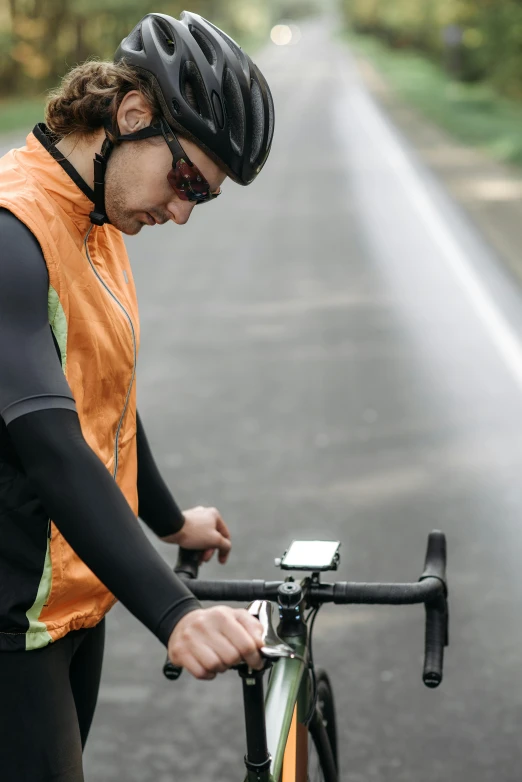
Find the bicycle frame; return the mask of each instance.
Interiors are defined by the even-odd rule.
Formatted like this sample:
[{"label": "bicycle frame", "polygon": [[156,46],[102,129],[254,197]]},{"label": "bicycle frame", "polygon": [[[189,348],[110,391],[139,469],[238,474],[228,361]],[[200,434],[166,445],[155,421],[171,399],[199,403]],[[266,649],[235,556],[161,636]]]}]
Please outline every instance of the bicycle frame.
[{"label": "bicycle frame", "polygon": [[[306,748],[302,743],[308,741],[308,732],[304,721],[311,711],[312,697],[308,665],[299,659],[280,658],[272,667],[265,701],[262,707],[254,698],[250,698],[248,685],[244,689],[245,714],[247,727],[247,759],[250,755],[252,738],[266,735],[266,746],[271,759],[266,769],[247,769],[246,782],[306,782],[306,768],[299,768],[300,759],[307,756]],[[308,662],[308,628],[305,637],[287,636],[281,635],[282,641],[291,642],[297,654]]]}]

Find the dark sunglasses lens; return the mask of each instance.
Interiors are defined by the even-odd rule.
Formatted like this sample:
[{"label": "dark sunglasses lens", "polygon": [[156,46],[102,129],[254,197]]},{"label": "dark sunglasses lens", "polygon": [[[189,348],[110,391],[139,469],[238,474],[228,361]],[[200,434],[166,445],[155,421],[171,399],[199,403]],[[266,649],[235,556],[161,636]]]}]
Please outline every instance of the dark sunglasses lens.
[{"label": "dark sunglasses lens", "polygon": [[183,158],[176,163],[175,167],[171,168],[167,176],[170,185],[182,200],[201,202],[211,200],[210,186],[206,180],[195,166],[189,166]]}]

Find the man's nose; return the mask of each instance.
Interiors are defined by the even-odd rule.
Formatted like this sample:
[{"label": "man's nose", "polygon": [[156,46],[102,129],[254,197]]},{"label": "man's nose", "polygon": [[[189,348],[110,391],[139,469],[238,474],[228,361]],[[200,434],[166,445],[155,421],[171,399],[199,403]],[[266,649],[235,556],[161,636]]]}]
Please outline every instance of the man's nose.
[{"label": "man's nose", "polygon": [[171,218],[176,224],[181,225],[186,224],[195,205],[195,202],[184,201],[177,199],[171,201],[168,205],[168,209],[171,215]]}]

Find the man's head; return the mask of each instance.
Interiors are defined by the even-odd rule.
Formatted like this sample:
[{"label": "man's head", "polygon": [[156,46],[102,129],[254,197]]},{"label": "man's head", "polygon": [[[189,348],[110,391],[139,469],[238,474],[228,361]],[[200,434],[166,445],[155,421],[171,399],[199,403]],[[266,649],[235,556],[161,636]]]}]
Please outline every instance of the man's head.
[{"label": "man's head", "polygon": [[[59,139],[57,146],[91,187],[94,179],[92,162],[95,154],[100,152],[106,135],[102,125],[104,108],[108,104],[115,108],[111,122],[116,122],[121,135],[131,134],[150,126],[160,114],[154,95],[148,86],[129,67],[106,62],[88,62],[71,70],[63,80],[60,88],[52,93],[46,112],[46,123]],[[196,204],[179,198],[168,182],[167,176],[172,165],[172,155],[162,135],[140,141],[116,143],[108,162],[105,184],[105,207],[110,222],[125,234],[133,235],[138,233],[144,225],[173,221],[180,225],[186,223]],[[218,191],[226,176],[225,172],[193,142],[178,134],[178,139],[187,155],[209,183],[212,192]]]},{"label": "man's head", "polygon": [[[119,143],[109,158],[105,184],[105,201],[107,216],[112,224],[126,234],[135,234],[146,224],[164,223],[171,220],[180,225],[187,222],[196,203],[181,198],[171,186],[167,177],[172,165],[172,155],[166,142],[162,135],[145,140]],[[154,118],[146,98],[139,92],[133,91],[126,94],[118,108],[117,123],[122,135],[134,133],[150,126]],[[178,136],[178,140],[190,161],[195,165],[209,184],[211,193],[217,192],[226,177],[226,173],[195,144],[189,140]]]},{"label": "man's head", "polygon": [[[196,203],[182,199],[170,185],[167,176],[172,166],[172,154],[164,138],[159,136],[139,141],[119,143],[109,158],[105,183],[105,201],[107,216],[112,224],[126,234],[136,234],[144,224],[162,224],[171,220],[180,225],[187,222]],[[150,126],[153,120],[149,105],[142,94],[134,91],[127,94],[121,102],[117,115],[117,123],[122,135],[134,133]],[[178,135],[178,140],[190,161],[196,166],[208,183],[212,193],[218,192],[227,174],[193,142]]]},{"label": "man's head", "polygon": [[[91,214],[91,221],[100,226],[107,218],[125,233],[137,233],[143,224],[173,219],[180,224],[186,222],[197,200],[210,200],[227,175],[240,185],[250,184],[262,169],[270,151],[274,125],[273,101],[266,80],[251,60],[229,36],[198,15],[183,11],[180,20],[161,14],[147,14],[120,44],[113,63],[88,62],[74,69],[64,78],[61,88],[52,95],[46,111],[46,123],[59,139],[57,145],[87,182],[94,181],[91,175],[85,176],[88,156],[102,152],[95,179],[95,209]],[[105,177],[105,204],[102,190]]]}]

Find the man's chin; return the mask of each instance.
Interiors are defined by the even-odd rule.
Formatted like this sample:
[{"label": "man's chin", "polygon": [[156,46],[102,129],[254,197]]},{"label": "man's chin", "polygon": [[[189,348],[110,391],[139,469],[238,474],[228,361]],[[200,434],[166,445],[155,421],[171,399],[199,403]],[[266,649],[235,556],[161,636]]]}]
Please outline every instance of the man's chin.
[{"label": "man's chin", "polygon": [[130,216],[126,218],[116,218],[112,219],[108,214],[111,225],[124,234],[129,236],[133,236],[138,234],[146,223],[133,216]]},{"label": "man's chin", "polygon": [[135,221],[132,227],[130,226],[119,228],[120,231],[126,235],[131,236],[137,235],[141,230],[145,224],[139,221]]}]

